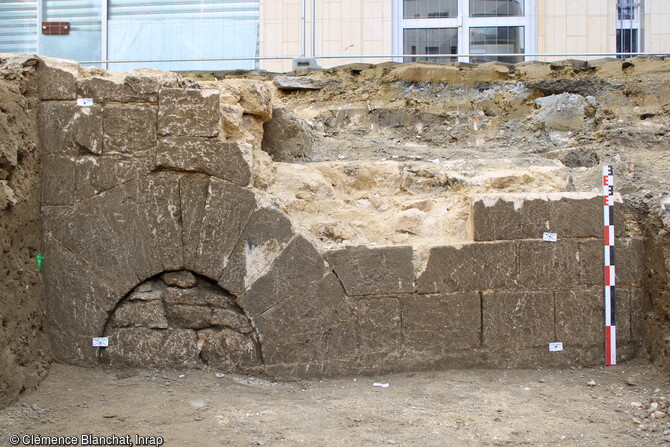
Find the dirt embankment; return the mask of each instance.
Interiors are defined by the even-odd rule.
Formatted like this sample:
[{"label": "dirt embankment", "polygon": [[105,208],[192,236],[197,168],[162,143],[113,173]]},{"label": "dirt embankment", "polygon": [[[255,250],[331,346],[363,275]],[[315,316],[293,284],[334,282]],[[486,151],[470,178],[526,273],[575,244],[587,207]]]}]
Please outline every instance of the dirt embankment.
[{"label": "dirt embankment", "polygon": [[44,332],[43,324],[46,307],[42,280],[37,268],[37,258],[40,246],[41,228],[39,210],[40,188],[40,158],[38,148],[37,119],[39,101],[36,94],[35,58],[4,55],[0,55],[0,304],[0,407],[4,407],[24,391],[34,389],[47,372],[50,348]]}]

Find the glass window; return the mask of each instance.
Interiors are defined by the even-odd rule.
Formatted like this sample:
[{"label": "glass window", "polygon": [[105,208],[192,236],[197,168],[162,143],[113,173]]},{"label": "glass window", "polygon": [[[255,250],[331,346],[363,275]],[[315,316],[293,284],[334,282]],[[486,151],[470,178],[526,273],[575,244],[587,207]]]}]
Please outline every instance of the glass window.
[{"label": "glass window", "polygon": [[458,0],[403,0],[404,19],[429,18],[450,18],[457,17],[458,11]]},{"label": "glass window", "polygon": [[635,20],[635,6],[636,0],[618,0],[617,5],[618,16],[618,20]]},{"label": "glass window", "polygon": [[37,1],[32,1],[0,0],[0,53],[33,53],[37,52]]},{"label": "glass window", "polygon": [[470,0],[470,17],[499,17],[520,16],[524,16],[523,5],[523,0]]},{"label": "glass window", "polygon": [[[432,28],[428,29],[404,29],[403,37],[404,45],[404,54],[458,54],[458,32],[457,28]],[[433,62],[450,62],[457,61],[457,57],[435,57],[423,56],[421,57],[406,57],[404,62],[426,61]]]},{"label": "glass window", "polygon": [[[634,53],[638,51],[638,29],[617,29],[617,34],[616,38],[617,42],[617,53]],[[635,55],[622,55],[618,58],[627,58],[632,57]]]},{"label": "glass window", "polygon": [[510,63],[522,62],[524,60],[523,56],[486,56],[486,54],[496,54],[525,53],[524,36],[524,27],[520,26],[513,26],[509,27],[476,27],[470,28],[470,54],[480,54],[483,56],[474,56],[470,58],[470,62],[475,63],[480,63],[494,61],[498,61]]}]

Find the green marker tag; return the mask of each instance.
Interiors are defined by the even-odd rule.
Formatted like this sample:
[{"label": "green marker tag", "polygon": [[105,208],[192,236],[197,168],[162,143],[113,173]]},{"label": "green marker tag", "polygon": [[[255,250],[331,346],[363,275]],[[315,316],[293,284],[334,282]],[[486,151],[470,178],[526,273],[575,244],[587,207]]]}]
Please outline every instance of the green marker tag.
[{"label": "green marker tag", "polygon": [[38,271],[41,271],[43,262],[44,260],[44,256],[40,254],[37,254],[36,258],[37,260],[37,267]]}]

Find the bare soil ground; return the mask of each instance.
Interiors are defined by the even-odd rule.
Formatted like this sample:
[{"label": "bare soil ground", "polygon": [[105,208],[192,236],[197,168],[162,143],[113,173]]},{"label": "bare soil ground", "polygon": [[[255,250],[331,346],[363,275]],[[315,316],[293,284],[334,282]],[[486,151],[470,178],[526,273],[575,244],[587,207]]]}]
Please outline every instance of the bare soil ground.
[{"label": "bare soil ground", "polygon": [[[670,442],[670,417],[657,419],[650,415],[653,408],[666,409],[670,399],[670,381],[667,375],[645,361],[637,360],[617,367],[555,370],[485,370],[424,372],[375,377],[361,377],[316,381],[276,382],[250,377],[204,371],[117,370],[92,369],[54,364],[38,391],[22,397],[16,404],[0,411],[0,445],[10,445],[10,435],[77,436],[81,442],[83,434],[129,436],[135,443],[135,435],[163,437],[165,446],[369,446],[376,445],[425,446],[488,446],[511,445],[554,446],[616,446],[663,445]],[[373,386],[374,382],[389,383],[387,388]]]}]

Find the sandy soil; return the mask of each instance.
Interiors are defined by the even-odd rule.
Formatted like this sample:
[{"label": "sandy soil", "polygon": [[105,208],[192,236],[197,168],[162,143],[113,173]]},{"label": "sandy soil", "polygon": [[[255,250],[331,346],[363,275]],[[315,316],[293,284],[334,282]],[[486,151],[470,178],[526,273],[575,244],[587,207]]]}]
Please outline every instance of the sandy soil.
[{"label": "sandy soil", "polygon": [[[489,446],[506,445],[561,446],[617,446],[662,445],[670,442],[670,417],[653,418],[649,407],[666,410],[670,397],[670,381],[667,375],[641,359],[615,367],[565,370],[447,371],[401,374],[382,377],[356,377],[318,381],[274,382],[256,378],[202,371],[164,371],[91,369],[55,364],[38,391],[23,397],[15,405],[0,411],[0,445],[10,445],[10,435],[77,436],[81,446],[82,434],[129,436],[134,444],[136,435],[162,437],[166,446],[361,446],[384,445],[417,446]],[[374,382],[389,383],[387,388],[373,386]]]}]

